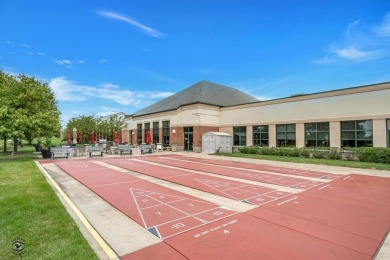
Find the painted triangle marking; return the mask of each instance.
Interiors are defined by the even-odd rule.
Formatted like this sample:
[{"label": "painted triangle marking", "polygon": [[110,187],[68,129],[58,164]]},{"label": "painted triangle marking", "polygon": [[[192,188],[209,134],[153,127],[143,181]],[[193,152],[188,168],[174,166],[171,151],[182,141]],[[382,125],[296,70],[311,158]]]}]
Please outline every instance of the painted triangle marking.
[{"label": "painted triangle marking", "polygon": [[158,227],[153,227],[146,229],[157,237],[161,239],[162,238],[157,228]]}]

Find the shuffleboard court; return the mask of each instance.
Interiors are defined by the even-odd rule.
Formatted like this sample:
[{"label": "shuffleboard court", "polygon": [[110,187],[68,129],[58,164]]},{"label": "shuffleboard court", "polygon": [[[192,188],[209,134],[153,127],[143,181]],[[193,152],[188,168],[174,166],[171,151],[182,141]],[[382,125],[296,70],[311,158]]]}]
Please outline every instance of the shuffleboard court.
[{"label": "shuffleboard court", "polygon": [[257,172],[252,170],[246,169],[225,167],[225,166],[217,164],[208,164],[200,163],[184,160],[170,159],[159,157],[153,157],[152,156],[148,157],[140,158],[143,160],[157,163],[191,170],[204,172],[249,180],[266,183],[282,186],[300,189],[308,189],[314,187],[323,183],[323,181],[316,181],[279,175],[269,174],[262,172]]},{"label": "shuffleboard court", "polygon": [[355,259],[370,259],[368,255],[356,251],[324,240],[271,223],[247,214],[240,214],[221,220],[168,239],[164,241],[189,259],[327,259]]},{"label": "shuffleboard court", "polygon": [[331,180],[339,178],[344,175],[325,172],[299,169],[293,168],[289,168],[277,166],[272,166],[261,164],[255,164],[243,162],[222,160],[214,160],[203,158],[186,157],[184,156],[174,155],[167,158],[173,160],[175,159],[179,161],[188,162],[195,162],[207,164],[212,164],[225,166],[239,168],[276,173],[292,175],[307,177],[311,177],[321,179],[326,179]]},{"label": "shuffleboard court", "polygon": [[152,233],[158,237],[163,239],[226,217],[237,213],[228,209],[222,208],[215,204],[197,198],[138,178],[94,163],[84,163],[69,161],[64,162],[57,162],[57,165],[66,172],[109,203]]},{"label": "shuffleboard court", "polygon": [[176,168],[170,168],[130,159],[118,159],[114,160],[105,160],[107,163],[136,172],[168,181],[218,195],[251,204],[256,205],[262,205],[271,201],[290,195],[290,193],[276,190],[276,189],[252,185],[230,180],[226,180],[221,178],[193,173]]}]

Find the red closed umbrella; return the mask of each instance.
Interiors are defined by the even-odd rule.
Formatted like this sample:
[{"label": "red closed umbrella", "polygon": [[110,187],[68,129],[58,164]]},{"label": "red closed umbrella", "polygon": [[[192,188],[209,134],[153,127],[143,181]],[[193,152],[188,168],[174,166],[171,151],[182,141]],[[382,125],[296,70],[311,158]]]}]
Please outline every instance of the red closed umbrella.
[{"label": "red closed umbrella", "polygon": [[118,143],[118,133],[115,129],[114,134],[114,142],[117,143]]},{"label": "red closed umbrella", "polygon": [[125,141],[125,135],[124,131],[121,131],[121,142],[124,143]]},{"label": "red closed umbrella", "polygon": [[95,141],[95,134],[93,130],[91,133],[91,138],[90,139],[91,143],[94,143]]},{"label": "red closed umbrella", "polygon": [[70,144],[71,140],[71,136],[70,131],[68,128],[67,135],[68,144]]},{"label": "red closed umbrella", "polygon": [[145,142],[148,144],[152,143],[151,142],[151,137],[150,130],[148,130],[146,135]]}]

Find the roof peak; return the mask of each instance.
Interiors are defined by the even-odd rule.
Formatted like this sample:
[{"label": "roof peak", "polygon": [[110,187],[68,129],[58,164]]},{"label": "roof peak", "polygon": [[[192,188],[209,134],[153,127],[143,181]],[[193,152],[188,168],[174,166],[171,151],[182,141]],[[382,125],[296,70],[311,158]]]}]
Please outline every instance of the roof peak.
[{"label": "roof peak", "polygon": [[134,114],[135,116],[156,113],[176,109],[184,105],[199,103],[213,105],[213,106],[222,107],[241,104],[250,103],[258,101],[257,99],[236,89],[229,87],[204,80],[192,85],[191,86],[180,91],[175,94],[157,102],[145,108],[138,111]]}]

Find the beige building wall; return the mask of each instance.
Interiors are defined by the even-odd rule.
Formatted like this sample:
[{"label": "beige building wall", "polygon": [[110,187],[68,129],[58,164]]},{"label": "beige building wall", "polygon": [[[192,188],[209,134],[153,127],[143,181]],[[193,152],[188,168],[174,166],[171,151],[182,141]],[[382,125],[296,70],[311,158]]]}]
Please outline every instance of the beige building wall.
[{"label": "beige building wall", "polygon": [[340,120],[376,119],[385,118],[390,114],[390,107],[389,103],[390,89],[384,89],[386,90],[372,91],[361,93],[350,93],[347,95],[323,97],[319,96],[313,99],[308,98],[312,95],[307,96],[277,100],[260,102],[254,104],[222,108],[220,116],[221,127],[228,126],[263,124],[282,124],[312,122],[326,122]]},{"label": "beige building wall", "polygon": [[338,121],[331,121],[330,123],[329,121],[330,135],[330,147],[335,147],[340,148],[341,146],[341,135],[340,122]]},{"label": "beige building wall", "polygon": [[304,123],[297,123],[296,126],[296,147],[301,148],[301,147],[305,147],[305,132]]},{"label": "beige building wall", "polygon": [[276,124],[270,124],[269,127],[269,147],[276,147]]},{"label": "beige building wall", "polygon": [[386,119],[377,119],[373,120],[373,146],[376,147],[386,147],[387,145],[387,132]]},{"label": "beige building wall", "polygon": [[246,129],[246,145],[248,146],[252,146],[253,144],[253,127],[251,126],[247,126]]}]

